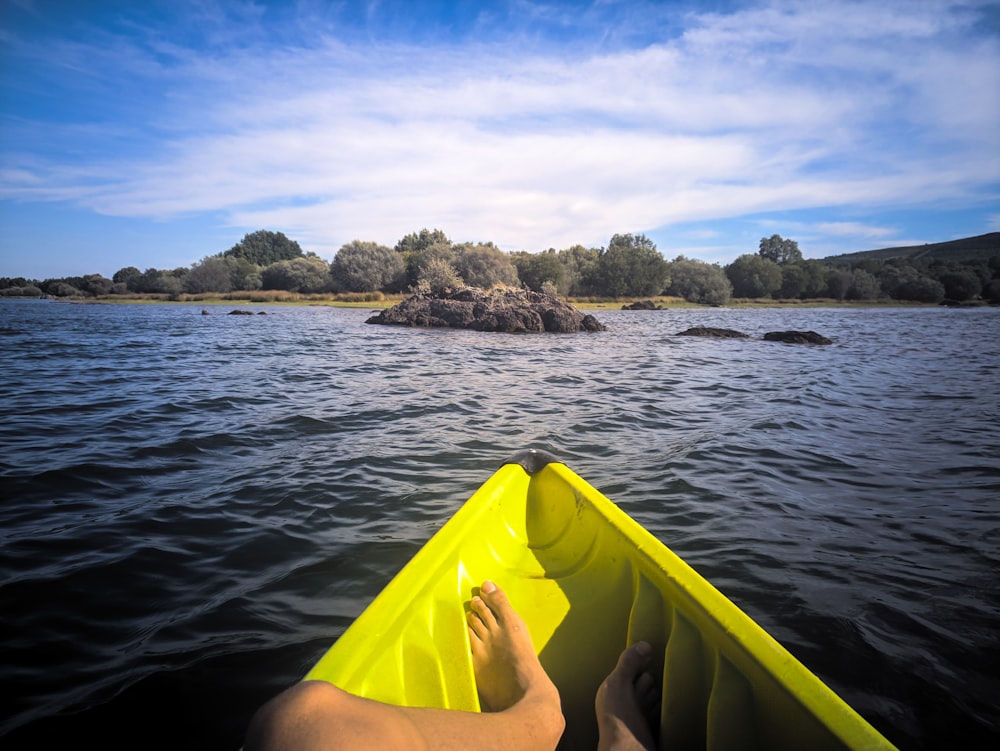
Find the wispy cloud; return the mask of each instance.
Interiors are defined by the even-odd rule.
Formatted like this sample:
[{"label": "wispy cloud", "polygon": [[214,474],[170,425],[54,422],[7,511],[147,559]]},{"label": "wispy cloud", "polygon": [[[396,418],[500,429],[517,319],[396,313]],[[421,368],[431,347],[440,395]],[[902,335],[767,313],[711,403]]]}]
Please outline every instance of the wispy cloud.
[{"label": "wispy cloud", "polygon": [[824,222],[817,225],[817,229],[825,234],[855,237],[865,237],[873,239],[879,239],[892,236],[898,233],[898,228],[893,227],[873,226],[858,222]]},{"label": "wispy cloud", "polygon": [[[81,133],[94,122],[47,125],[48,141],[71,135],[79,149],[69,156],[50,155],[26,133],[32,122],[6,120],[20,147],[5,156],[4,197],[25,200],[72,201],[107,215],[161,219],[219,211],[238,228],[276,227],[290,231],[327,256],[355,237],[389,243],[422,226],[442,226],[455,238],[493,240],[510,249],[603,243],[615,231],[651,231],[676,223],[823,206],[924,204],[980,194],[1000,181],[1000,44],[996,36],[974,26],[976,4],[941,2],[912,4],[774,2],[725,14],[684,15],[684,33],[664,27],[659,41],[634,49],[596,43],[579,50],[566,42],[545,45],[488,27],[489,17],[478,18],[480,43],[461,41],[429,47],[416,40],[362,41],[330,24],[314,27],[307,44],[235,43],[224,19],[212,18],[213,4],[201,6],[219,46],[179,42],[146,27],[138,40],[117,33],[95,43],[63,41],[46,51],[52,60],[101,91],[126,70],[129,91],[151,83],[157,94],[141,97],[142,116],[101,133]],[[816,229],[824,233],[878,239],[892,235],[891,228],[834,221]],[[524,8],[556,25],[561,8],[530,4]],[[250,7],[240,29],[260,23]]]}]

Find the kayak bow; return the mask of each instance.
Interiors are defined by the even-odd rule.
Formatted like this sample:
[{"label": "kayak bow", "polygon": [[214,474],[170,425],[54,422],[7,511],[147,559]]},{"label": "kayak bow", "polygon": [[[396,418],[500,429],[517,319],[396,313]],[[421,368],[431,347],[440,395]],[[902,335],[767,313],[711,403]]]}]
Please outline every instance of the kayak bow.
[{"label": "kayak bow", "polygon": [[593,749],[598,741],[593,696],[625,647],[641,639],[653,644],[656,666],[664,677],[659,740],[662,748],[759,749],[891,749],[893,745],[740,609],[616,505],[546,452],[524,451],[500,468],[410,561],[309,672],[305,678],[329,681],[352,693],[388,703],[479,711],[465,616],[473,592],[486,578],[498,582],[529,627],[540,661],[560,691],[567,723],[565,741],[573,749]]}]

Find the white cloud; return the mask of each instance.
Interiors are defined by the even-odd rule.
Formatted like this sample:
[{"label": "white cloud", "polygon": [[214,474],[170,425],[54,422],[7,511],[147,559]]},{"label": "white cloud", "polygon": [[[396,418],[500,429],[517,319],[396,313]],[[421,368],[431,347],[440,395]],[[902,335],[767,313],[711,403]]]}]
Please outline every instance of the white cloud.
[{"label": "white cloud", "polygon": [[[97,158],[78,158],[69,164],[10,155],[4,194],[30,199],[70,200],[115,216],[162,218],[204,212],[223,212],[235,227],[292,229],[310,247],[328,255],[354,237],[389,243],[420,227],[440,227],[457,239],[492,240],[509,249],[604,243],[612,233],[771,211],[852,204],[905,205],[971,195],[1000,176],[997,98],[1000,87],[1000,51],[996,36],[969,37],[966,18],[945,3],[894,4],[777,2],[731,14],[696,16],[686,34],[642,49],[591,54],[472,45],[432,49],[394,45],[352,47],[335,39],[304,48],[201,53],[163,41],[155,50],[169,65],[145,59],[134,45],[121,48],[129,65],[156,80],[165,95],[153,103],[147,121],[170,135],[137,149],[112,150]],[[849,223],[828,223],[814,228],[823,234],[886,238],[892,229]]]},{"label": "white cloud", "polygon": [[823,222],[816,225],[816,229],[824,234],[838,236],[860,237],[878,239],[889,237],[898,233],[898,228],[867,225],[859,222]]}]

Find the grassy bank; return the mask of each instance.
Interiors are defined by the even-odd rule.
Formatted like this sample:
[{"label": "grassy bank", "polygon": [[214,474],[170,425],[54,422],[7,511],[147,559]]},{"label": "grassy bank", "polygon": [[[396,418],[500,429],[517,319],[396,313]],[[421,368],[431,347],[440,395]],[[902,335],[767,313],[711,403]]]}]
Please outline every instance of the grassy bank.
[{"label": "grassy bank", "polygon": [[[939,307],[935,304],[890,300],[842,301],[831,298],[802,299],[773,299],[767,298],[747,299],[734,299],[720,308],[736,308],[740,309],[793,307],[798,308],[839,308],[876,307],[880,308],[895,307]],[[601,299],[595,298],[567,298],[567,301],[582,310],[619,310],[624,306],[640,300],[650,300],[664,309],[703,309],[711,306],[692,303],[677,297]]]},{"label": "grassy bank", "polygon": [[344,293],[304,294],[275,290],[266,291],[246,291],[227,293],[183,294],[176,296],[150,293],[146,294],[108,295],[92,298],[63,298],[86,302],[141,304],[160,303],[170,303],[208,306],[221,305],[243,305],[247,304],[300,306],[307,305],[368,308],[387,308],[405,299],[406,295],[388,295],[381,293]]},{"label": "grassy bank", "polygon": [[[56,298],[70,302],[138,304],[167,303],[209,306],[239,305],[302,306],[324,306],[381,309],[390,307],[410,296],[405,294],[388,295],[380,292],[368,293],[342,293],[304,294],[275,290],[262,291],[245,291],[226,293],[182,294],[177,296],[149,293],[92,297]],[[891,300],[841,301],[831,298],[801,299],[733,299],[723,308],[767,308],[784,307],[807,308],[840,308],[939,307],[935,304]],[[581,310],[594,311],[620,310],[624,306],[643,300],[649,300],[664,309],[693,309],[709,307],[686,301],[680,297],[659,296],[642,298],[612,298],[578,297],[564,298],[568,302]]]}]

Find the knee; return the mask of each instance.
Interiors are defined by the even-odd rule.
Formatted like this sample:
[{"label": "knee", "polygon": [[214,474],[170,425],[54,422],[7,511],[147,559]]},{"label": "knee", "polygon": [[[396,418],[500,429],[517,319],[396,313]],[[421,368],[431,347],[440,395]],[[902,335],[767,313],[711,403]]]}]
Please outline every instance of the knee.
[{"label": "knee", "polygon": [[349,695],[337,687],[324,681],[304,681],[289,688],[261,707],[255,714],[249,726],[244,747],[245,751],[267,751],[271,749],[305,748],[311,745],[309,741],[315,739],[313,731],[324,718],[335,716]]}]

